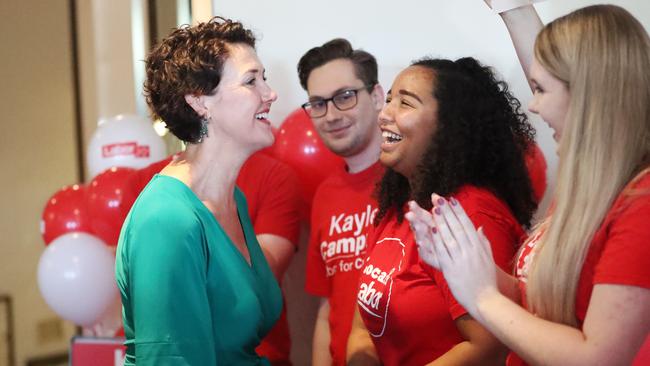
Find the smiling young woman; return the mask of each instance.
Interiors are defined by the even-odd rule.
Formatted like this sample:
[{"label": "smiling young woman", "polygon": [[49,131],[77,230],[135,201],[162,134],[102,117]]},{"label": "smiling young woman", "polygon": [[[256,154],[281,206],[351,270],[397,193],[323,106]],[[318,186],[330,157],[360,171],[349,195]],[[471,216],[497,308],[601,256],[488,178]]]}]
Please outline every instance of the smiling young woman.
[{"label": "smiling young woman", "polygon": [[507,352],[493,336],[467,314],[450,293],[442,274],[421,262],[412,233],[404,216],[407,200],[413,200],[431,206],[431,193],[438,189],[457,196],[470,209],[472,220],[485,228],[492,241],[495,260],[508,271],[518,242],[524,234],[523,227],[528,226],[536,205],[523,157],[534,138],[534,132],[520,108],[520,104],[509,92],[505,83],[496,79],[492,71],[472,58],[463,58],[458,60],[425,59],[415,62],[396,76],[378,120],[383,137],[380,160],[387,170],[378,187],[379,211],[375,219],[375,227],[368,239],[368,255],[361,276],[357,299],[358,309],[348,344],[348,365],[362,365],[369,360],[386,365],[425,365],[502,364]]}]

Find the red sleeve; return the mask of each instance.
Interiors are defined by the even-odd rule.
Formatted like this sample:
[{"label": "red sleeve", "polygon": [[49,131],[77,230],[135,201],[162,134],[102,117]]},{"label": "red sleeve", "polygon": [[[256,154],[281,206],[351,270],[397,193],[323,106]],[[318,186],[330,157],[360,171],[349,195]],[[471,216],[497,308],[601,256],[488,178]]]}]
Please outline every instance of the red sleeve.
[{"label": "red sleeve", "polygon": [[629,285],[650,288],[650,195],[646,194],[635,199],[610,225],[607,238],[599,261],[595,268],[594,283],[603,283]]},{"label": "red sleeve", "polygon": [[256,175],[255,182],[250,181],[253,173],[247,175],[241,174],[238,183],[247,195],[256,193],[255,207],[250,210],[256,213],[252,219],[256,234],[271,234],[283,237],[292,242],[297,248],[300,229],[300,219],[299,214],[300,204],[298,180],[291,168],[281,162],[269,159],[265,164],[273,164],[262,176]]},{"label": "red sleeve", "polygon": [[[512,272],[513,259],[515,252],[515,248],[519,238],[516,237],[519,228],[513,228],[512,224],[500,218],[481,212],[475,213],[467,213],[474,224],[476,228],[483,227],[483,231],[490,242],[493,256],[496,264],[501,268],[508,273]],[[456,300],[453,296],[441,271],[434,271],[434,278],[438,285],[448,305],[449,310],[454,320],[467,313],[467,312]]]},{"label": "red sleeve", "polygon": [[155,174],[157,174],[172,161],[173,156],[170,156],[162,160],[151,164],[143,168],[137,170],[130,176],[129,185],[133,189],[139,194],[145,187],[149,182]]},{"label": "red sleeve", "polygon": [[312,295],[324,297],[329,297],[330,293],[330,284],[327,276],[326,267],[320,248],[321,234],[321,230],[323,223],[323,218],[318,214],[323,211],[320,206],[321,200],[317,189],[313,202],[311,214],[310,233],[306,263],[306,269],[305,290]]}]

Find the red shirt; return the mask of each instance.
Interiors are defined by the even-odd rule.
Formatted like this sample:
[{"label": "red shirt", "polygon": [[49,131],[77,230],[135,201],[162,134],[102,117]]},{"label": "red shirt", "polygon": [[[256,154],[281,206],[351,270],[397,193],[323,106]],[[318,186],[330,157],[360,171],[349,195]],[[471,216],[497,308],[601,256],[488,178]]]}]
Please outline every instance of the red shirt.
[{"label": "red shirt", "polygon": [[544,155],[539,146],[534,142],[525,156],[525,161],[532,187],[535,200],[538,205],[543,198],[547,187],[546,177],[547,165]]},{"label": "red shirt", "polygon": [[330,331],[330,351],[334,365],[345,365],[347,341],[351,328],[357,289],[358,276],[366,255],[367,235],[377,211],[377,203],[372,197],[376,183],[380,180],[384,170],[378,162],[360,173],[350,174],[343,170],[336,172],[321,183],[316,192],[312,204],[311,231],[307,257],[306,280],[306,290],[311,294],[328,298],[330,309],[329,321]]},{"label": "red shirt", "polygon": [[[250,217],[256,234],[273,234],[287,239],[297,246],[300,228],[300,208],[299,185],[296,177],[292,170],[285,164],[273,158],[261,153],[256,153],[245,162],[241,169],[236,183],[246,197]],[[283,309],[279,320],[255,351],[260,355],[266,357],[275,365],[290,365],[290,350],[291,344],[285,304]],[[131,185],[137,188],[138,192],[142,190],[155,174],[159,173],[163,168],[171,162],[172,156],[137,171],[131,178]]]},{"label": "red shirt", "polygon": [[[442,273],[421,262],[407,219],[398,224],[396,214],[393,210],[381,222],[371,234],[368,258],[360,278],[357,301],[362,319],[370,334],[383,365],[423,365],[436,359],[464,340],[455,325],[455,320],[467,313],[452,295]],[[463,206],[475,226],[483,228],[492,245],[492,252],[498,265],[508,272],[517,244],[525,233],[506,205],[487,190],[467,186],[462,188],[454,196]]]},{"label": "red shirt", "polygon": [[[597,284],[614,284],[636,286],[650,289],[650,209],[650,172],[635,182],[632,186],[618,197],[612,206],[599,229],[597,230],[591,243],[580,276],[576,298],[575,312],[580,326],[584,322],[593,288]],[[522,250],[516,264],[516,274],[522,294],[523,306],[526,307],[526,283],[530,266],[535,254],[534,248],[538,242],[540,235],[535,235]],[[512,352],[506,362],[510,366],[527,364]]]}]

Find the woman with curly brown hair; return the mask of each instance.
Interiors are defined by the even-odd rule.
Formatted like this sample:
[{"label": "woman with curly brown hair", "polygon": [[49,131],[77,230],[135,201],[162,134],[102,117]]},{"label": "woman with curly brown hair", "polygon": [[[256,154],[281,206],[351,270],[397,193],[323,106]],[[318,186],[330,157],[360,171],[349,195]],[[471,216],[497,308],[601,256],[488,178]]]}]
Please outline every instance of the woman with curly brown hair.
[{"label": "woman with curly brown hair", "polygon": [[123,303],[123,316],[126,339],[126,365],[261,365],[269,362],[255,353],[255,348],[279,317],[282,304],[280,289],[253,232],[244,197],[235,184],[240,168],[252,153],[272,144],[274,139],[267,115],[277,96],[265,81],[264,69],[255,51],[255,37],[240,23],[217,17],[208,22],[177,29],[150,53],[146,61],[147,79],[144,86],[148,103],[154,114],[162,119],[173,134],[188,144],[185,151],[151,180],[135,202],[121,232],[117,253],[116,276]]},{"label": "woman with curly brown hair", "polygon": [[483,226],[487,236],[492,239],[495,262],[508,271],[512,258],[517,249],[514,244],[525,234],[523,228],[529,225],[536,205],[523,157],[534,139],[534,131],[520,109],[520,104],[510,93],[506,84],[496,78],[491,70],[471,57],[457,60],[424,59],[414,63],[399,74],[388,93],[386,104],[378,119],[383,137],[380,160],[387,170],[378,187],[379,211],[375,220],[375,231],[369,235],[368,257],[361,275],[357,299],[358,310],[348,344],[348,365],[382,364],[387,365],[436,365],[503,364],[506,351],[493,336],[467,314],[452,296],[441,273],[421,262],[412,233],[404,217],[409,199],[431,208],[431,193],[438,191],[454,195],[471,210],[470,217],[478,225]]}]

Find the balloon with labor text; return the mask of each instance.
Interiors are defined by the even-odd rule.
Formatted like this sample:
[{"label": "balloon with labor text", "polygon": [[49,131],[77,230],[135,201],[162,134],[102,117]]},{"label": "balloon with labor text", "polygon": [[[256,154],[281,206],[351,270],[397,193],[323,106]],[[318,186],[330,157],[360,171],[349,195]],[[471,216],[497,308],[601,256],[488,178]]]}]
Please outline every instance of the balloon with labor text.
[{"label": "balloon with labor text", "polygon": [[92,137],[87,150],[87,165],[91,178],[111,167],[120,167],[141,168],[166,157],[166,147],[164,141],[156,132],[151,121],[146,118],[134,115],[119,115],[101,121]]}]

